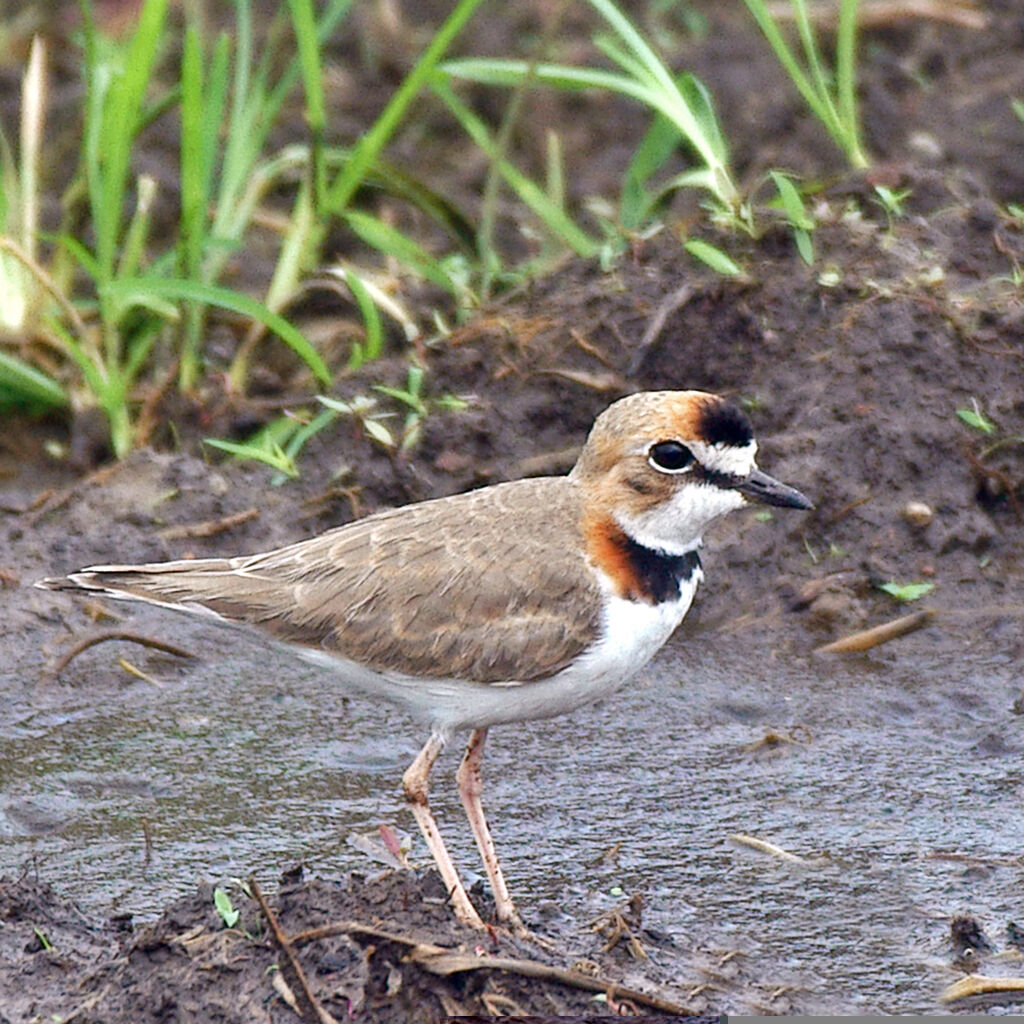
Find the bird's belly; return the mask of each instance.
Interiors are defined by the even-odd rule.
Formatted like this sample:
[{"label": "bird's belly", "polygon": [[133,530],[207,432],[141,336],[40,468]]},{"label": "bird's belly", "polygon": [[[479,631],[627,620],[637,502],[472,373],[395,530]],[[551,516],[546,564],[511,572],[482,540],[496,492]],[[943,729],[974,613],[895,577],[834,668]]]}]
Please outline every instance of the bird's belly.
[{"label": "bird's belly", "polygon": [[398,704],[441,735],[467,728],[483,728],[505,723],[553,717],[614,693],[651,659],[683,619],[689,607],[698,582],[698,575],[683,585],[678,600],[654,605],[612,597],[607,606],[601,638],[561,672],[545,680],[488,683],[444,678],[419,678],[393,673],[380,673],[345,658],[308,647],[297,652],[305,659],[329,670],[351,688],[372,697],[382,697]]}]

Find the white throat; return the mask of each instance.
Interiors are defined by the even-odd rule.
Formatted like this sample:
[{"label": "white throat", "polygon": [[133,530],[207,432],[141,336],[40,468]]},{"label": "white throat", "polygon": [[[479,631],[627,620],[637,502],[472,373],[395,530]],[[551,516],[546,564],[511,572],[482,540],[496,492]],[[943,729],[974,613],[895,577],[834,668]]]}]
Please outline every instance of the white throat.
[{"label": "white throat", "polygon": [[637,515],[619,512],[616,516],[619,526],[637,543],[650,549],[673,555],[684,555],[699,548],[704,530],[717,519],[740,508],[747,502],[737,490],[723,488],[710,482],[693,482],[681,487],[671,498]]}]

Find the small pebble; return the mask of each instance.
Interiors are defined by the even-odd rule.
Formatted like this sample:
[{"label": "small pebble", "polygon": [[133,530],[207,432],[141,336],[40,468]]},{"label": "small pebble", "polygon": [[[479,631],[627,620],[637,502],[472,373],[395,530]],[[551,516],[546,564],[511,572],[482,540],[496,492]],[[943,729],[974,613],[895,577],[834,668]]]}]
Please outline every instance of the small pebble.
[{"label": "small pebble", "polygon": [[923,502],[911,501],[902,506],[901,514],[905,521],[912,527],[918,529],[923,529],[930,524],[934,516],[932,508]]}]

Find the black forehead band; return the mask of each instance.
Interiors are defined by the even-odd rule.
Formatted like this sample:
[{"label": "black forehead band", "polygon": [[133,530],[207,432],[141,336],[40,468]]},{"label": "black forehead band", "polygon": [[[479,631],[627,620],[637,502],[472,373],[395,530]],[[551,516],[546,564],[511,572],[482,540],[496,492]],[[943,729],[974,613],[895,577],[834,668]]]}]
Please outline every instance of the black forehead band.
[{"label": "black forehead band", "polygon": [[744,447],[753,440],[753,431],[747,416],[736,406],[728,402],[717,401],[705,403],[702,407],[699,420],[700,438],[709,444],[722,444],[737,447]]}]

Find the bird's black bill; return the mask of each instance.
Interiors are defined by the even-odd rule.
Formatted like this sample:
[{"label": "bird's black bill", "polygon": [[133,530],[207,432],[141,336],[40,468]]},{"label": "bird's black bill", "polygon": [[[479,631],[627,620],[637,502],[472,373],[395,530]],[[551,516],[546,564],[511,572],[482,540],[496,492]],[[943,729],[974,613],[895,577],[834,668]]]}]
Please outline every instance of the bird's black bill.
[{"label": "bird's black bill", "polygon": [[754,469],[748,477],[736,486],[737,490],[752,501],[768,505],[808,510],[815,506],[801,493],[758,469]]}]

